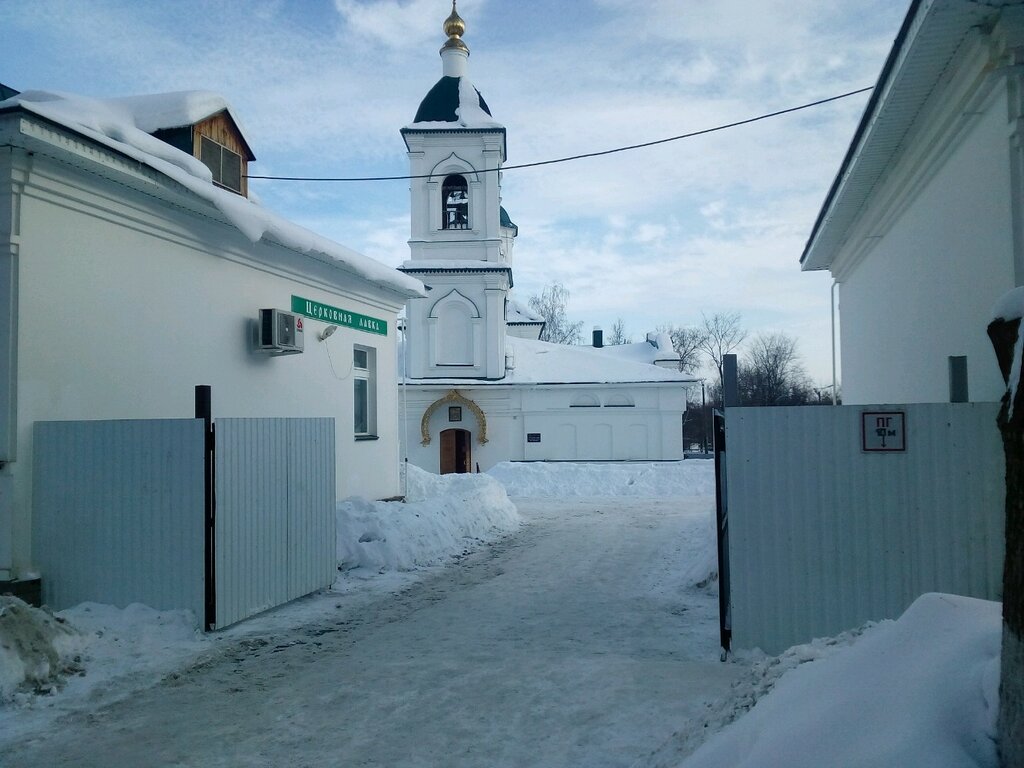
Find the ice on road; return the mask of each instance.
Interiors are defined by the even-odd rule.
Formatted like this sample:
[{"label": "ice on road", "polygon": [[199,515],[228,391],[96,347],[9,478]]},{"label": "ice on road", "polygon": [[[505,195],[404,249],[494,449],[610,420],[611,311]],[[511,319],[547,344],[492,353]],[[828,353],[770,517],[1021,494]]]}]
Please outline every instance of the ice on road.
[{"label": "ice on road", "polygon": [[704,702],[724,697],[743,668],[718,661],[717,599],[712,592],[692,586],[692,576],[705,566],[714,501],[704,498],[516,500],[526,523],[518,532],[394,594],[361,601],[344,594],[317,598],[333,602],[330,611],[312,623],[227,643],[211,658],[123,701],[65,717],[50,729],[9,745],[1,763],[11,766],[489,766],[630,766],[704,711]]}]

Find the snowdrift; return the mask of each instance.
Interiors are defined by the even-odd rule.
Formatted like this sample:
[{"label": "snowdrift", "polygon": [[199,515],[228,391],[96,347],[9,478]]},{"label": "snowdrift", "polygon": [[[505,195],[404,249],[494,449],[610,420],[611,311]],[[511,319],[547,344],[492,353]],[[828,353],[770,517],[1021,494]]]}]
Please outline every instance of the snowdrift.
[{"label": "snowdrift", "polygon": [[861,768],[890,768],[894,766],[927,766],[931,768],[996,768],[996,736],[1001,628],[1001,604],[947,594],[926,594],[917,599],[898,620],[880,622],[846,647],[824,654],[820,643],[793,648],[785,656],[798,660],[803,653],[816,661],[790,668],[746,715],[717,733],[681,764],[680,768],[819,768],[823,766],[857,766]]},{"label": "snowdrift", "polygon": [[10,702],[19,692],[47,693],[64,685],[68,676],[82,672],[81,654],[85,638],[63,619],[43,610],[32,607],[17,597],[5,595],[0,597],[0,703]]},{"label": "snowdrift", "polygon": [[522,520],[499,482],[485,474],[462,474],[434,475],[409,464],[407,471],[407,502],[374,502],[352,497],[337,505],[337,547],[339,570],[348,571],[357,568],[406,571],[442,563],[454,556],[466,553],[473,545],[492,540],[516,529]]},{"label": "snowdrift", "polygon": [[714,475],[707,460],[688,460],[686,461],[646,463],[576,463],[502,462],[488,470],[487,474],[502,482],[510,497],[537,498],[597,497],[621,496],[638,497],[715,496]]}]

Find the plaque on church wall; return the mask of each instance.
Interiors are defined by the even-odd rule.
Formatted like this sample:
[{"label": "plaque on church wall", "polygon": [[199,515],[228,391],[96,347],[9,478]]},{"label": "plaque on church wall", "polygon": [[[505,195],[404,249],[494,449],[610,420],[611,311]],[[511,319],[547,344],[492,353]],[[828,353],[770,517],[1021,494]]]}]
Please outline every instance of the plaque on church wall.
[{"label": "plaque on church wall", "polygon": [[449,406],[448,413],[448,420],[451,422],[462,422],[462,406]]},{"label": "plaque on church wall", "polygon": [[541,443],[541,433],[527,433],[527,443]]}]

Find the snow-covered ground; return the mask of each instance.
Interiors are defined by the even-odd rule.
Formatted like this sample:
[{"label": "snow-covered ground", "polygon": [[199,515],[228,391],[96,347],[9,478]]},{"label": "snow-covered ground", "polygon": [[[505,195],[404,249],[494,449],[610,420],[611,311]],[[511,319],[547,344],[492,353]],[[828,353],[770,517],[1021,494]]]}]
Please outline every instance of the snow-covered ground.
[{"label": "snow-covered ground", "polygon": [[348,500],[338,505],[339,577],[333,588],[212,635],[201,634],[189,614],[84,604],[53,617],[8,600],[0,606],[0,746],[13,765],[280,765],[613,766],[709,768],[713,766],[996,766],[994,733],[1000,624],[998,604],[942,595],[924,595],[898,621],[884,621],[791,649],[778,657],[743,651],[725,664],[718,661],[712,462],[693,460],[660,464],[504,464],[487,475],[438,477],[410,469],[408,504]]}]

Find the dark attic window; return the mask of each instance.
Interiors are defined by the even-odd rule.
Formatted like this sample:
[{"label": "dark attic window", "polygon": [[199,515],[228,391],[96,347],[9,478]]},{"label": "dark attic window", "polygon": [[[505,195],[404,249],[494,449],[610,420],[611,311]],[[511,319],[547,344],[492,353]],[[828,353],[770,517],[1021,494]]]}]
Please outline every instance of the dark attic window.
[{"label": "dark attic window", "polygon": [[211,171],[214,183],[241,194],[242,190],[242,163],[241,156],[224,146],[202,135],[201,140],[200,159]]},{"label": "dark attic window", "polygon": [[464,177],[460,175],[451,175],[445,178],[442,187],[442,197],[444,204],[442,229],[469,229],[468,212],[468,185]]}]

